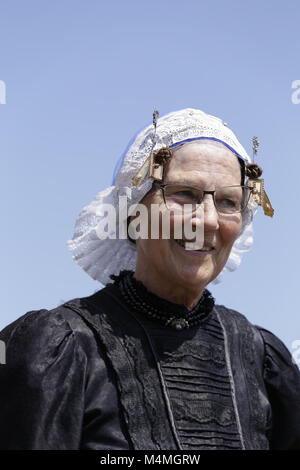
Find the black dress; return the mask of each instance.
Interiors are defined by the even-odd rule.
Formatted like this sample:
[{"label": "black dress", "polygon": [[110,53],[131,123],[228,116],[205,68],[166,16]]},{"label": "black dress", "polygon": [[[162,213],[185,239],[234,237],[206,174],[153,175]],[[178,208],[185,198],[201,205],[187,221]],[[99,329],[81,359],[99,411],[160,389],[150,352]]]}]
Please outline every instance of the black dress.
[{"label": "black dress", "polygon": [[[189,313],[185,307],[164,300],[147,291],[141,283],[133,280],[132,273],[125,272],[103,289],[88,297],[72,300],[52,310],[41,310],[29,312],[5,328],[0,335],[0,339],[6,343],[6,364],[0,365],[0,449],[157,449],[169,450],[176,449],[300,449],[300,373],[285,345],[272,333],[251,323],[240,313],[214,304],[206,291],[208,303],[198,302],[203,312],[198,323],[186,329],[179,330],[161,325],[159,321],[144,314],[142,310],[149,307],[183,317]],[[138,297],[143,300],[143,307],[131,306],[121,281],[131,278]]]}]

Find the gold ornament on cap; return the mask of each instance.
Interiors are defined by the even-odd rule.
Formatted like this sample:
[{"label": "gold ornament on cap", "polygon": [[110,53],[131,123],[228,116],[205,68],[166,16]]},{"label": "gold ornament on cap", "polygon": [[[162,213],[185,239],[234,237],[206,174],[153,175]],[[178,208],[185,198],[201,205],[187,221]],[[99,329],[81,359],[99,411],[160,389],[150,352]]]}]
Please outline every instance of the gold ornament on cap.
[{"label": "gold ornament on cap", "polygon": [[169,148],[167,147],[162,147],[162,148],[157,151],[158,152],[153,152],[150,156],[150,165],[149,176],[155,180],[162,181],[163,179],[163,174],[164,166],[171,157],[171,152]]},{"label": "gold ornament on cap", "polygon": [[265,215],[272,217],[274,214],[274,210],[270,201],[265,191],[264,186],[264,179],[260,178],[262,174],[262,170],[254,161],[256,154],[257,154],[260,143],[257,137],[255,135],[252,139],[253,163],[246,164],[246,174],[248,177],[248,186],[251,190],[251,194],[252,198],[257,204],[262,206]]},{"label": "gold ornament on cap", "polygon": [[159,116],[159,112],[158,110],[154,110],[152,116],[152,121],[154,128],[154,133],[152,137],[152,146],[150,154],[142,165],[132,179],[132,186],[139,186],[141,183],[146,177],[149,170],[149,168],[151,164],[151,158],[152,152],[156,142],[157,137],[156,132],[157,127],[157,123]]},{"label": "gold ornament on cap", "polygon": [[154,110],[152,117],[153,124],[154,128],[154,133],[152,137],[152,146],[149,157],[148,157],[132,179],[132,186],[139,186],[144,179],[145,179],[147,175],[153,179],[156,180],[162,181],[163,177],[163,173],[164,165],[171,156],[171,152],[168,147],[164,147],[155,152],[153,150],[157,141],[157,136],[156,132],[157,128],[157,123],[159,116],[159,110]]}]

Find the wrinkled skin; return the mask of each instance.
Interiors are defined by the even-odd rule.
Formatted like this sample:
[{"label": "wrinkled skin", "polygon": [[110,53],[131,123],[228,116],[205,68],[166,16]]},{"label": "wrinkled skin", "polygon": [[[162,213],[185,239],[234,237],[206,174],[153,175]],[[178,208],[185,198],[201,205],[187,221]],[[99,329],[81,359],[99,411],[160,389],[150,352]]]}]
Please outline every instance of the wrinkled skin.
[{"label": "wrinkled skin", "polygon": [[[213,251],[205,253],[193,251],[187,252],[175,242],[171,235],[170,239],[137,239],[137,263],[135,273],[135,277],[142,282],[150,291],[163,298],[184,305],[188,308],[192,308],[197,302],[201,296],[204,288],[219,275],[227,261],[234,242],[241,232],[242,222],[242,214],[219,215],[215,208],[212,195],[205,195],[202,205],[204,218],[200,218],[197,213],[190,215],[193,228],[198,224],[204,224],[204,245],[209,244],[213,245]],[[207,190],[213,190],[218,187],[229,185],[239,185],[241,181],[241,174],[239,162],[233,153],[220,143],[209,141],[200,141],[186,144],[172,151],[173,155],[164,173],[164,183],[185,183],[195,185]],[[161,189],[147,193],[142,202],[149,208],[152,203],[162,203]]]}]

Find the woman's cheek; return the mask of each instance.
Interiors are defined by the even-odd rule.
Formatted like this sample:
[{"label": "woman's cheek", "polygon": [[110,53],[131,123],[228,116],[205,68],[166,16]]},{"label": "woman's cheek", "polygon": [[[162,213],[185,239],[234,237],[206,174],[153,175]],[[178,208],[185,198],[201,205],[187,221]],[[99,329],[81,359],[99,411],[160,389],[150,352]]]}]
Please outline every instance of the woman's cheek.
[{"label": "woman's cheek", "polygon": [[221,246],[222,244],[224,248],[231,248],[233,244],[240,234],[241,228],[241,222],[236,223],[230,222],[231,223],[225,222],[221,224],[220,225],[220,230]]}]

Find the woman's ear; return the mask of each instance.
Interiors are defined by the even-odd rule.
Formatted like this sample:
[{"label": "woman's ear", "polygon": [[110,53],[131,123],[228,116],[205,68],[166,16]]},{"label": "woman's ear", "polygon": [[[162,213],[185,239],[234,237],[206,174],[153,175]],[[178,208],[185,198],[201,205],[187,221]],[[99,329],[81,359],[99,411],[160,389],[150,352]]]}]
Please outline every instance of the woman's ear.
[{"label": "woman's ear", "polygon": [[136,245],[136,240],[132,239],[129,234],[129,225],[132,220],[135,220],[133,219],[137,216],[128,216],[127,219],[127,237],[129,241]]}]

